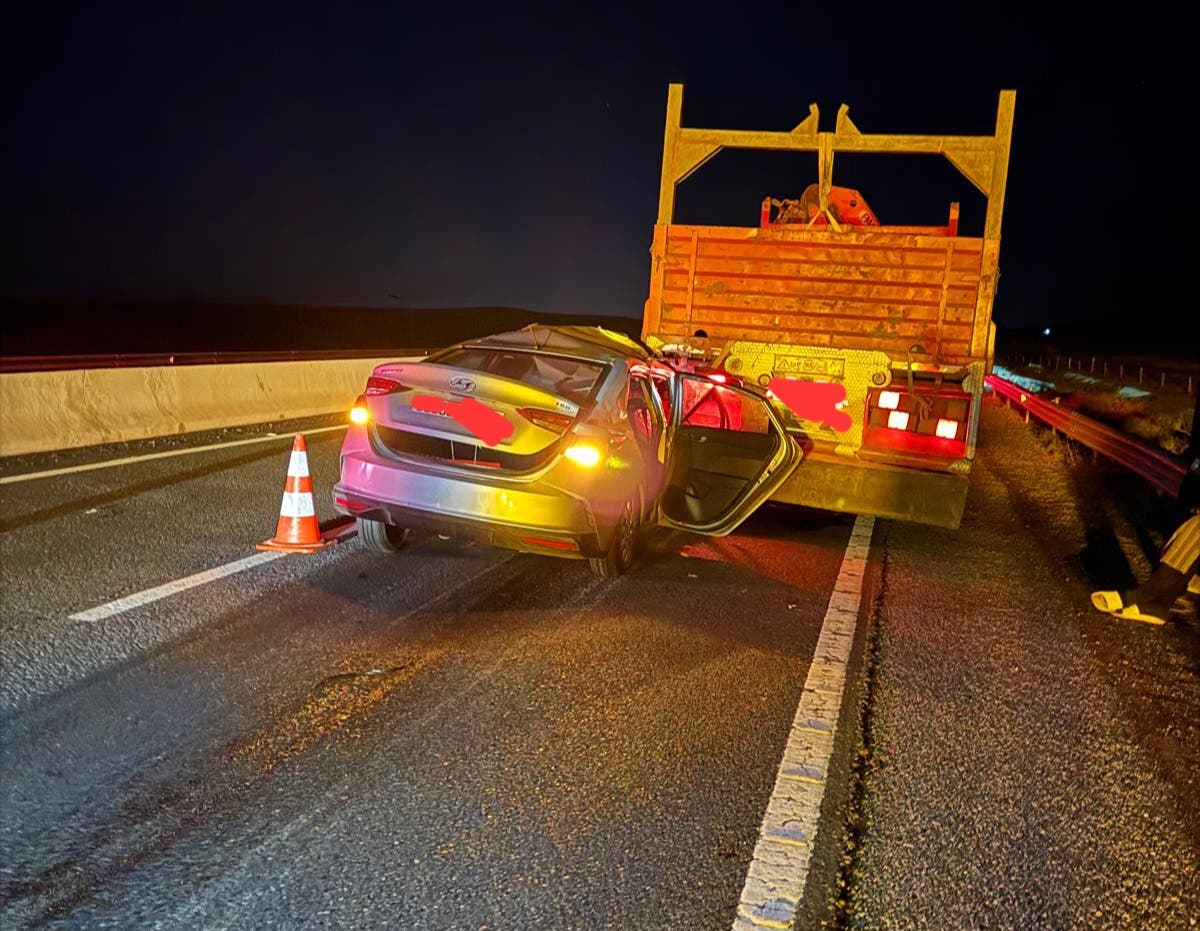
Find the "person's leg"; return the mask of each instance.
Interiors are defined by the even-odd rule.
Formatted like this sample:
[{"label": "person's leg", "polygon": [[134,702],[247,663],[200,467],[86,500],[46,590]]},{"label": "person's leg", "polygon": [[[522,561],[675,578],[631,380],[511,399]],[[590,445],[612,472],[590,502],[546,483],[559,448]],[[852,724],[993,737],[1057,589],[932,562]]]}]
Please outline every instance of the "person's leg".
[{"label": "person's leg", "polygon": [[1200,513],[1188,519],[1176,530],[1164,548],[1159,565],[1144,584],[1135,589],[1119,593],[1111,592],[1098,592],[1093,594],[1093,602],[1097,608],[1122,617],[1160,624],[1165,622],[1175,601],[1189,589],[1189,582],[1200,568]]},{"label": "person's leg", "polygon": [[1163,549],[1162,562],[1181,573],[1186,577],[1196,574],[1200,567],[1200,513],[1192,516],[1177,529]]},{"label": "person's leg", "polygon": [[1163,562],[1180,571],[1184,575],[1186,591],[1200,595],[1200,511],[1180,527],[1164,549]]}]

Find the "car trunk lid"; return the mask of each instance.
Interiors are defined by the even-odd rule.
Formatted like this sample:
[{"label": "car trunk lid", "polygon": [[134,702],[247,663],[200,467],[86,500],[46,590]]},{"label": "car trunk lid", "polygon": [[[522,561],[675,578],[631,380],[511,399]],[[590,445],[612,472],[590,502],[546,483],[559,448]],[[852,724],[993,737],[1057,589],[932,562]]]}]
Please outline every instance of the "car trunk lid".
[{"label": "car trunk lid", "polygon": [[397,384],[393,390],[366,398],[379,441],[393,452],[452,461],[457,464],[517,470],[532,468],[550,451],[579,413],[579,405],[553,393],[514,379],[437,363],[398,363],[377,367],[373,376]]}]

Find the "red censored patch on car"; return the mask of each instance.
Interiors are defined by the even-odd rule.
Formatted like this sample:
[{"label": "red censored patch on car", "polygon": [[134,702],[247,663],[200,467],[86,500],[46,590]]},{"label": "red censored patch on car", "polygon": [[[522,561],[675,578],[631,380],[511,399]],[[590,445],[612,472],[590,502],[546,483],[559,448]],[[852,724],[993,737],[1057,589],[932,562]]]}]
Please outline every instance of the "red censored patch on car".
[{"label": "red censored patch on car", "polygon": [[846,401],[847,396],[845,386],[839,383],[810,382],[783,378],[772,378],[769,384],[770,391],[792,410],[799,419],[823,423],[837,431],[845,431],[851,427],[852,421],[848,413],[838,409],[838,405]]},{"label": "red censored patch on car", "polygon": [[449,416],[462,425],[488,446],[494,446],[514,432],[515,427],[507,418],[472,398],[465,398],[457,402],[449,401],[435,396],[419,395],[412,399],[412,409],[426,413]]}]

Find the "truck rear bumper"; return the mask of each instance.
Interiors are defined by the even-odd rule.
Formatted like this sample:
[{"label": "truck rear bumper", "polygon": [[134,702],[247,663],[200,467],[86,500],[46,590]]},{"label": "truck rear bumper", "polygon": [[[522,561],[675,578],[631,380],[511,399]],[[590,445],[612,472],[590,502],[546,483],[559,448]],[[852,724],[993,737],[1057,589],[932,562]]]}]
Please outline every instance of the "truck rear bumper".
[{"label": "truck rear bumper", "polygon": [[959,526],[965,504],[968,480],[966,475],[829,460],[810,456],[802,461],[787,481],[772,497],[773,501],[842,512],[873,515],[955,529]]}]

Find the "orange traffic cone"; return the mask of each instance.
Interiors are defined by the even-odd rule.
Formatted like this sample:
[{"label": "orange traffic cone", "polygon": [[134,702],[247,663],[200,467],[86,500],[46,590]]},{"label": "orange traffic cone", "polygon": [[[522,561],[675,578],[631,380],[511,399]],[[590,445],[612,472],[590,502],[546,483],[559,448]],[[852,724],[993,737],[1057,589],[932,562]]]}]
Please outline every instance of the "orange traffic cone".
[{"label": "orange traffic cone", "polygon": [[302,553],[315,552],[339,541],[334,538],[323,538],[316,518],[312,484],[308,467],[306,443],[302,434],[296,434],[293,444],[275,537],[259,543],[256,548],[262,550]]}]

